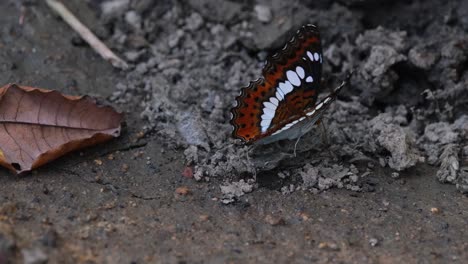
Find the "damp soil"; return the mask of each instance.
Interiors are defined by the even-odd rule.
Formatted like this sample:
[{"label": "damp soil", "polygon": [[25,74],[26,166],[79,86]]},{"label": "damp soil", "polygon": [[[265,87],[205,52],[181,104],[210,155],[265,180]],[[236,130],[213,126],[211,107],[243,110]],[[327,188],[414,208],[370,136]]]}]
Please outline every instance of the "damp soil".
[{"label": "damp soil", "polygon": [[[468,259],[468,198],[468,140],[467,104],[468,100],[468,6],[465,1],[297,1],[291,4],[281,1],[218,1],[211,0],[157,1],[149,0],[65,1],[67,6],[110,47],[125,58],[131,66],[128,71],[117,70],[104,61],[40,1],[8,1],[0,1],[0,84],[15,83],[57,90],[70,94],[88,94],[126,114],[126,123],[121,137],[108,143],[66,156],[26,176],[13,176],[6,170],[0,169],[0,263],[324,263],[466,263]],[[322,33],[324,52],[324,86],[335,87],[349,71],[354,70],[351,84],[330,108],[323,121],[325,129],[318,128],[302,139],[296,158],[292,156],[294,141],[249,149],[230,137],[229,111],[240,88],[259,77],[265,56],[279,47],[303,23],[317,23]]]}]

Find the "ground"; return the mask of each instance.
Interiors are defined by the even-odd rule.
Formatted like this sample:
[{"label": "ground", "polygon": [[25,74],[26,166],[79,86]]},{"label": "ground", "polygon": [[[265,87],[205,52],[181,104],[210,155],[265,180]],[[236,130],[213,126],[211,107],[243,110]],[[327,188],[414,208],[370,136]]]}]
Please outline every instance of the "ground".
[{"label": "ground", "polygon": [[[285,1],[154,1],[150,0],[64,1],[73,13],[132,66],[128,71],[118,70],[102,59],[41,1],[9,1],[0,2],[0,84],[15,83],[57,90],[70,94],[89,94],[125,113],[126,123],[121,137],[108,143],[68,155],[25,176],[15,176],[6,170],[0,172],[0,263],[216,263],[286,263],[465,263],[468,259],[467,223],[468,216],[467,135],[468,70],[467,1],[338,1],[307,1],[291,4]],[[317,23],[321,29],[324,49],[324,84],[331,87],[336,86],[350,69],[355,71],[350,86],[330,108],[324,119],[325,132],[318,129],[303,139],[296,158],[291,156],[294,141],[250,150],[230,137],[229,110],[241,88],[259,76],[266,55],[279,47],[303,23]]]}]

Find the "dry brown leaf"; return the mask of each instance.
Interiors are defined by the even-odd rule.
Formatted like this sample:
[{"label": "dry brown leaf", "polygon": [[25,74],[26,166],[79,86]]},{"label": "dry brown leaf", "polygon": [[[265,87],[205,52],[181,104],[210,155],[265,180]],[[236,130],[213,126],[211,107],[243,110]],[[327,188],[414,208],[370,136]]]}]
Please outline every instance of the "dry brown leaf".
[{"label": "dry brown leaf", "polygon": [[96,105],[94,100],[86,96],[67,96],[55,91],[10,84],[0,88],[0,164],[16,173],[22,173],[32,170],[69,152],[109,140],[120,135],[122,115],[110,107],[104,107]]}]

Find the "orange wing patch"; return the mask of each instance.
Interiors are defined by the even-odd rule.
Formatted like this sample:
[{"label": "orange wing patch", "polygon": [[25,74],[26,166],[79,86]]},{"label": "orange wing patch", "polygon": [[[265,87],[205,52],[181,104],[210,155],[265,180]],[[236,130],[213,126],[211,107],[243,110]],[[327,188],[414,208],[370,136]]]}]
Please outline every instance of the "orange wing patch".
[{"label": "orange wing patch", "polygon": [[234,127],[233,136],[248,141],[252,140],[261,133],[259,122],[263,107],[263,102],[274,94],[275,90],[271,85],[265,82],[263,78],[251,83],[248,87],[242,88],[241,95],[236,98],[237,103],[237,107],[232,109],[233,118],[231,119],[231,123]]}]

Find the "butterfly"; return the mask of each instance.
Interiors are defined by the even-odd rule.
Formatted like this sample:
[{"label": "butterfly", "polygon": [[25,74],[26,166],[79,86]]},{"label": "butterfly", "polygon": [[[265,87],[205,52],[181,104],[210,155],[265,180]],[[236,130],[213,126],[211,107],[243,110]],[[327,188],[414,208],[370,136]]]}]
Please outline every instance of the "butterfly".
[{"label": "butterfly", "polygon": [[317,103],[321,80],[323,57],[320,36],[318,29],[315,25],[303,25],[286,44],[282,50],[268,58],[262,72],[263,77],[255,81],[250,82],[249,86],[242,88],[240,94],[236,99],[236,106],[231,109],[232,116],[230,123],[234,128],[232,134],[234,138],[240,139],[246,143],[266,144],[285,139],[296,139],[309,132],[318,121],[330,104],[336,99],[337,95],[347,81],[345,81],[329,95]]}]

